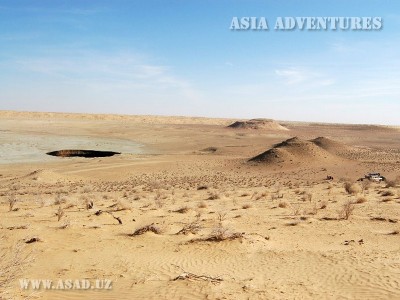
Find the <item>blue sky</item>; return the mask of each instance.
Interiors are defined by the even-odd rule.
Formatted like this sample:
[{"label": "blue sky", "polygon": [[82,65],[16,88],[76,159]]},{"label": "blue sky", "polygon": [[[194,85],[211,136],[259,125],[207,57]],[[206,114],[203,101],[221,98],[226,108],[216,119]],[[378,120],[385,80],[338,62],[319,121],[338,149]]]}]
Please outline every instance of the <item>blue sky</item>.
[{"label": "blue sky", "polygon": [[[277,1],[270,0],[258,1],[193,0],[169,1],[164,0],[100,1],[0,1],[0,109],[8,110],[175,115],[246,118],[263,117],[281,120],[316,121],[351,123],[400,124],[400,2],[395,0]],[[383,18],[383,29],[378,31],[274,31],[273,26],[278,16],[334,16],[349,17],[378,16]],[[241,17],[246,16],[267,17],[270,31],[231,31],[229,27],[233,16]]]}]

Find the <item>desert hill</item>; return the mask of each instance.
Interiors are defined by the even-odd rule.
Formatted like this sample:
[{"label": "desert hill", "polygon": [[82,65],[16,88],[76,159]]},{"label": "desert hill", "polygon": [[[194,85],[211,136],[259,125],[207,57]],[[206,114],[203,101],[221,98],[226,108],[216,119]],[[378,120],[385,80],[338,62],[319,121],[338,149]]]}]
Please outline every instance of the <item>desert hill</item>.
[{"label": "desert hill", "polygon": [[309,161],[312,159],[318,159],[327,158],[332,155],[328,152],[311,141],[303,140],[297,137],[293,137],[282,142],[278,144],[274,145],[274,147],[250,159],[250,161],[254,162],[277,163],[285,163],[289,162],[294,163]]},{"label": "desert hill", "polygon": [[270,149],[250,159],[249,162],[269,164],[280,164],[299,165],[306,164],[333,163],[345,160],[349,160],[361,162],[368,162],[379,161],[383,163],[394,162],[400,161],[400,153],[397,149],[387,150],[377,149],[366,147],[358,147],[350,146],[340,142],[324,137],[320,137],[310,140],[304,140],[297,137],[293,137],[275,145]]},{"label": "desert hill", "polygon": [[228,128],[237,129],[251,129],[256,130],[260,129],[269,130],[285,130],[285,131],[290,130],[280,124],[274,120],[270,119],[250,119],[252,120],[241,121],[237,121],[227,126]]}]

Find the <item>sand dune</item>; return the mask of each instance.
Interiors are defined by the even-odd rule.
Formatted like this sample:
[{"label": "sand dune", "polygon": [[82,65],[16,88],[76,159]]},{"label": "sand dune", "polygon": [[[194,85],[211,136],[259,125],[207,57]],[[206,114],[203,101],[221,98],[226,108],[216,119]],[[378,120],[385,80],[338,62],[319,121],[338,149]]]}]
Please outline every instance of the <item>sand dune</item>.
[{"label": "sand dune", "polygon": [[[331,162],[338,159],[335,154],[328,151],[333,149],[329,147],[326,148],[322,147],[320,143],[316,143],[315,140],[309,141],[294,137],[277,144],[272,148],[250,159],[249,161],[268,164],[288,164],[292,165],[316,163],[327,162]],[[324,146],[334,144],[324,138],[323,143]],[[317,140],[321,142],[321,139]]]}]

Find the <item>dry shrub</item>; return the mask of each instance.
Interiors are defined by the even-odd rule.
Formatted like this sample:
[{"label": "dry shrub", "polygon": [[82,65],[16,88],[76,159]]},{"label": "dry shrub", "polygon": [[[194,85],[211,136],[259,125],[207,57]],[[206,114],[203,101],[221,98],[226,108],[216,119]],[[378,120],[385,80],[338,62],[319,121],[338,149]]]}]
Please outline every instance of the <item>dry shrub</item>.
[{"label": "dry shrub", "polygon": [[315,203],[314,203],[311,208],[308,212],[308,214],[312,215],[316,215],[318,212],[317,204]]},{"label": "dry shrub", "polygon": [[[2,246],[0,249],[0,299],[6,299],[7,296],[6,291],[16,281],[18,277],[23,271],[26,265],[33,261],[32,253],[25,253],[24,244],[20,242],[12,247],[7,248]],[[0,237],[3,242],[5,239],[4,237]]]},{"label": "dry shrub", "polygon": [[386,197],[390,196],[394,196],[394,192],[389,190],[387,191],[385,191],[381,193],[381,196]]},{"label": "dry shrub", "polygon": [[339,218],[342,219],[348,220],[349,218],[352,214],[355,208],[354,203],[349,200],[342,206],[342,208],[339,212]]},{"label": "dry shrub", "polygon": [[11,195],[8,197],[9,211],[13,211],[15,205],[17,201],[17,200],[15,196],[16,195]]},{"label": "dry shrub", "polygon": [[242,207],[242,209],[248,209],[252,207],[252,205],[250,204],[244,204]]},{"label": "dry shrub", "polygon": [[400,176],[397,177],[393,180],[386,180],[386,188],[395,187],[399,184],[400,184]]},{"label": "dry shrub", "polygon": [[197,234],[202,228],[202,227],[198,219],[195,221],[184,225],[184,226],[181,230],[176,233],[178,235],[182,234],[185,235],[189,234],[189,233],[193,234]]},{"label": "dry shrub", "polygon": [[388,235],[396,235],[400,234],[400,231],[398,230],[393,230],[389,232]]},{"label": "dry shrub", "polygon": [[134,233],[130,234],[130,236],[134,236],[141,235],[147,232],[152,232],[156,234],[161,234],[161,232],[162,232],[160,228],[154,225],[154,223],[152,223],[152,224],[141,227],[136,230],[135,231]]},{"label": "dry shrub", "polygon": [[291,205],[293,215],[295,215],[295,216],[300,214],[300,205],[299,203],[295,203]]},{"label": "dry shrub", "polygon": [[187,206],[185,206],[179,209],[174,211],[174,212],[179,213],[183,213],[181,214],[186,213],[191,209]]},{"label": "dry shrub", "polygon": [[359,185],[354,183],[352,183],[348,181],[347,180],[344,184],[344,188],[347,193],[350,194],[356,194],[361,192],[361,189]]},{"label": "dry shrub", "polygon": [[56,213],[55,214],[57,217],[58,221],[60,221],[62,217],[63,217],[65,213],[63,208],[60,206],[59,207]]},{"label": "dry shrub", "polygon": [[207,208],[207,202],[206,204],[203,200],[202,202],[198,204],[198,208]]},{"label": "dry shrub", "polygon": [[358,197],[355,202],[355,204],[361,204],[366,202],[368,200],[364,197]]},{"label": "dry shrub", "polygon": [[362,191],[363,192],[364,192],[370,188],[371,184],[372,183],[368,180],[364,180],[360,182],[361,187]]},{"label": "dry shrub", "polygon": [[92,209],[94,205],[93,200],[91,200],[87,198],[85,200],[85,206],[87,210]]},{"label": "dry shrub", "polygon": [[314,196],[310,193],[307,193],[303,195],[302,199],[303,201],[307,201],[311,202],[312,200],[312,196]]},{"label": "dry shrub", "polygon": [[287,208],[288,207],[288,203],[286,202],[280,202],[278,205],[278,207],[283,208]]},{"label": "dry shrub", "polygon": [[238,239],[243,237],[244,235],[243,233],[233,232],[230,230],[224,227],[220,224],[220,225],[214,228],[209,236],[202,240],[207,241],[218,242],[228,240],[233,240]]},{"label": "dry shrub", "polygon": [[208,196],[207,200],[215,200],[220,199],[220,197],[218,193],[214,192],[210,192],[209,194],[209,198]]},{"label": "dry shrub", "polygon": [[55,198],[53,205],[60,205],[66,203],[66,198],[61,196],[61,195],[62,194],[58,193]]},{"label": "dry shrub", "polygon": [[322,201],[321,202],[319,208],[320,209],[325,209],[327,207],[328,203],[328,202],[324,200]]},{"label": "dry shrub", "polygon": [[161,208],[165,205],[165,201],[164,201],[165,199],[160,192],[157,192],[155,197],[154,200],[155,204],[157,208]]},{"label": "dry shrub", "polygon": [[223,221],[226,220],[227,216],[227,213],[225,212],[218,212],[217,215],[217,220],[219,224],[222,224]]},{"label": "dry shrub", "polygon": [[388,202],[392,201],[392,199],[390,198],[385,198],[381,201],[385,203]]}]

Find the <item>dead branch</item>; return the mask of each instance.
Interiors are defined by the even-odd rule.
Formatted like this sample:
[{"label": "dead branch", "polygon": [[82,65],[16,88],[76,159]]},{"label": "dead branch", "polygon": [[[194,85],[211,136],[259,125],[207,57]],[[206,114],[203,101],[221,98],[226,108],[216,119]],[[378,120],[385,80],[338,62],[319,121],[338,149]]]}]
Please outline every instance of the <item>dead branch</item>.
[{"label": "dead branch", "polygon": [[223,281],[224,280],[220,277],[214,277],[206,275],[199,275],[192,273],[186,271],[179,266],[175,265],[174,265],[183,271],[183,273],[172,279],[172,281],[183,280],[199,280],[208,281],[212,283],[219,283]]}]

